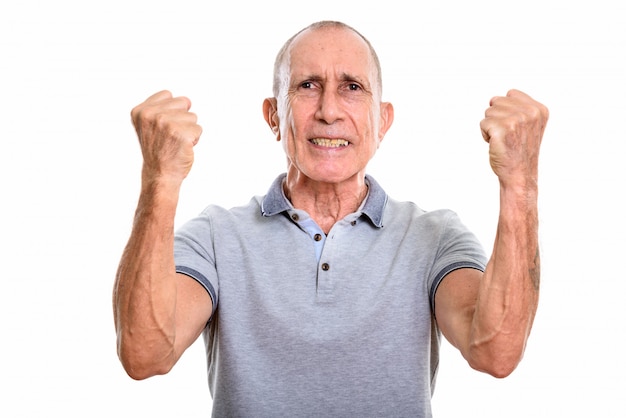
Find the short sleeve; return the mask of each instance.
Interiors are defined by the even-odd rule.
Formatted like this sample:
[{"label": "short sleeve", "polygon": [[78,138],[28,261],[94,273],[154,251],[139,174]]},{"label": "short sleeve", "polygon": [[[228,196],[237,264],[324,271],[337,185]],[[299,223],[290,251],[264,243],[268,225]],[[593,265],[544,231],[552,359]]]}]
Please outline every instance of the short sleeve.
[{"label": "short sleeve", "polygon": [[483,248],[480,242],[477,238],[461,221],[457,214],[451,211],[447,211],[447,215],[443,223],[435,259],[429,280],[430,286],[430,299],[431,307],[434,313],[434,301],[437,288],[446,275],[455,270],[462,268],[471,268],[483,271],[485,270],[487,259]]},{"label": "short sleeve", "polygon": [[208,291],[213,303],[213,311],[215,311],[218,301],[218,294],[219,286],[215,263],[215,255],[213,249],[211,221],[208,211],[204,211],[201,215],[187,222],[176,232],[174,242],[174,253],[176,272],[189,276],[199,282]]}]

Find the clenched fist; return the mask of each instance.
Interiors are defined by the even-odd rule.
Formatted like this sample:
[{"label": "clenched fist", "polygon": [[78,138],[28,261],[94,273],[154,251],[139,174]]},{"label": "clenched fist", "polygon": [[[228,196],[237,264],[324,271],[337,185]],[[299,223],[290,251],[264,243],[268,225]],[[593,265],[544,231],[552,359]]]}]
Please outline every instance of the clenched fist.
[{"label": "clenched fist", "polygon": [[197,123],[197,116],[189,110],[191,106],[190,100],[185,97],[173,97],[169,91],[162,91],[153,95],[131,110],[132,121],[136,130],[140,144],[143,157],[143,169],[142,174],[144,178],[153,179],[161,178],[181,182],[190,171],[194,158],[193,148],[198,141],[203,130]]},{"label": "clenched fist", "polygon": [[510,90],[505,97],[495,97],[491,99],[490,105],[485,112],[485,117],[480,124],[483,137],[489,144],[489,153],[491,167],[503,185],[527,187],[529,183],[536,184],[538,172],[538,158],[541,141],[549,116],[548,108],[521,91],[515,90]]}]

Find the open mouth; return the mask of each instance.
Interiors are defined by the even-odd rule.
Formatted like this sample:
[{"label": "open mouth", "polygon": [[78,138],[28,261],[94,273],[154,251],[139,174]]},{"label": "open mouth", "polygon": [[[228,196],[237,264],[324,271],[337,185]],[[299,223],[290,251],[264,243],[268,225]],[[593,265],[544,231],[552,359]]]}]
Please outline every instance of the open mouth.
[{"label": "open mouth", "polygon": [[313,144],[324,147],[335,148],[344,147],[349,145],[348,141],[344,139],[336,139],[318,138],[314,138],[309,141]]}]

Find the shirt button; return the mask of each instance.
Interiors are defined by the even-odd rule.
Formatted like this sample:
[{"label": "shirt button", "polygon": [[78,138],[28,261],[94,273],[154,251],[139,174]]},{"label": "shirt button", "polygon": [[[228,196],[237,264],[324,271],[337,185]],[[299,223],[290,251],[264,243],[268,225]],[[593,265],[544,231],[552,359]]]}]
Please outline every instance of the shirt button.
[{"label": "shirt button", "polygon": [[316,241],[320,241],[322,238],[321,234],[317,233],[319,234],[315,234],[314,236],[314,240]]},{"label": "shirt button", "polygon": [[353,220],[351,223],[352,226],[355,226],[357,222],[356,220]]},{"label": "shirt button", "polygon": [[295,213],[291,215],[292,220],[296,222],[300,219],[299,218],[298,214]]},{"label": "shirt button", "polygon": [[331,268],[330,267],[328,263],[323,263],[322,266],[321,265],[323,271],[327,271]]}]

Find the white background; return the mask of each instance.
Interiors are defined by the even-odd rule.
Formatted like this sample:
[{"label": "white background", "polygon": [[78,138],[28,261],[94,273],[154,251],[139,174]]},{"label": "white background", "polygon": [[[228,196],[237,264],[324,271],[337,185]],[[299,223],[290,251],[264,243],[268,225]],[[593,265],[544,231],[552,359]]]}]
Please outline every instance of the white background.
[{"label": "white background", "polygon": [[498,188],[478,126],[490,98],[517,87],[544,103],[552,110],[541,155],[540,204],[543,295],[524,361],[511,376],[501,381],[471,370],[446,342],[433,405],[436,417],[558,417],[570,416],[623,417],[625,316],[623,263],[625,255],[624,150],[626,111],[626,7],[623,2],[473,1],[406,2],[328,1],[206,2],[124,1],[95,2],[65,1],[4,2],[0,9],[0,203],[1,263],[0,318],[3,390],[0,415],[13,417],[68,416],[208,417],[210,402],[201,340],[193,345],[170,374],[137,383],[126,376],[116,357],[111,302],[112,285],[118,261],[129,233],[138,193],[141,157],[129,116],[130,109],[161,88],[190,97],[205,133],[196,149],[196,163],[183,188],[177,222],[181,223],[212,202],[228,206],[245,203],[254,194],[264,194],[273,178],[284,169],[284,156],[262,118],[261,101],[271,94],[271,73],[274,56],[286,38],[314,20],[333,19],[352,24],[374,43],[383,64],[384,99],[395,103],[396,119],[369,170],[394,198],[413,200],[425,209],[454,208],[490,250],[497,218]]}]

